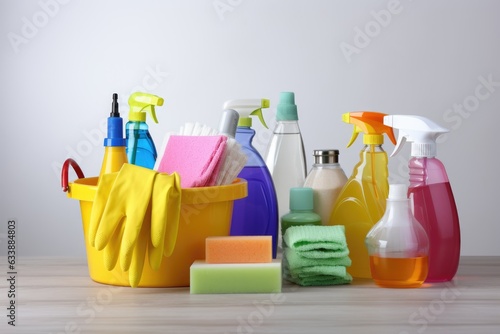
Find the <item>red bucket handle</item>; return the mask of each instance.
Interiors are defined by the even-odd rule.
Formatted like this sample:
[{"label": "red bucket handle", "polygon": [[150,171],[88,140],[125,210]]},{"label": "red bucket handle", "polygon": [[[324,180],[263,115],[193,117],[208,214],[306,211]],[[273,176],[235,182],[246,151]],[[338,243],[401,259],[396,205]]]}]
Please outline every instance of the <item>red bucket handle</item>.
[{"label": "red bucket handle", "polygon": [[67,192],[69,188],[68,183],[69,166],[71,165],[79,178],[84,178],[84,174],[82,170],[76,161],[70,158],[68,158],[63,164],[61,172],[61,184],[63,192]]}]

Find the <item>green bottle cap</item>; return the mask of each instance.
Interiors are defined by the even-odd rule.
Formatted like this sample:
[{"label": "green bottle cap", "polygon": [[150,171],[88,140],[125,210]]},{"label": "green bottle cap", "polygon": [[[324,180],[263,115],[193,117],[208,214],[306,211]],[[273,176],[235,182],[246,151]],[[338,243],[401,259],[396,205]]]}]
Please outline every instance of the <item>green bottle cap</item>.
[{"label": "green bottle cap", "polygon": [[313,211],[313,189],[309,187],[295,187],[290,189],[290,203],[289,203],[291,211]]},{"label": "green bottle cap", "polygon": [[277,106],[277,112],[276,119],[279,121],[294,120],[298,120],[297,106],[296,106],[293,92],[280,92],[280,100]]}]

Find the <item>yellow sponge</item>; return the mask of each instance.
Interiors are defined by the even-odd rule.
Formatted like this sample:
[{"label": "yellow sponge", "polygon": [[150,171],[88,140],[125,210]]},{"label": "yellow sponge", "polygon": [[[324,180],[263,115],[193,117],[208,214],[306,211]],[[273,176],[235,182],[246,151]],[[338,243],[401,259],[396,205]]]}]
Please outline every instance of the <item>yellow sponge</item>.
[{"label": "yellow sponge", "polygon": [[206,239],[205,261],[209,264],[236,263],[270,263],[272,260],[272,236],[265,235],[267,236],[230,236],[208,237]]}]

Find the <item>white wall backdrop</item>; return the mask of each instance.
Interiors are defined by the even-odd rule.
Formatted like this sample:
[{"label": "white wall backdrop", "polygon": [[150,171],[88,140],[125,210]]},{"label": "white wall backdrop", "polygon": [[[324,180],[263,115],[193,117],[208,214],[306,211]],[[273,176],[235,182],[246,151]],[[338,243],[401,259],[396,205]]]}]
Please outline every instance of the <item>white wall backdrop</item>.
[{"label": "white wall backdrop", "polygon": [[[1,253],[5,254],[7,221],[14,217],[18,223],[18,248],[21,255],[47,255],[86,256],[78,201],[66,198],[60,187],[60,166],[68,156],[76,159],[88,177],[97,175],[103,154],[102,141],[105,134],[105,120],[110,111],[112,93],[119,93],[122,116],[126,119],[128,94],[139,89],[164,97],[165,105],[157,109],[159,124],[149,122],[152,135],[159,145],[165,132],[175,131],[186,122],[196,121],[217,127],[223,102],[228,99],[250,97],[269,98],[272,104],[265,117],[271,129],[280,91],[295,91],[302,133],[311,167],[313,148],[336,148],[341,150],[341,164],[349,176],[363,144],[359,139],[350,149],[345,148],[353,129],[341,121],[341,114],[348,111],[371,110],[394,114],[421,114],[452,130],[438,147],[438,156],[446,166],[455,195],[461,221],[463,255],[500,255],[498,207],[499,197],[497,134],[500,122],[500,2],[492,0],[375,0],[371,1],[293,0],[148,0],[144,1],[50,0],[0,0],[0,105],[2,114],[0,184]],[[391,182],[406,182],[409,147],[390,161]],[[271,132],[254,122],[258,134],[255,144],[263,155]],[[390,153],[394,146],[386,139],[385,149]]]}]

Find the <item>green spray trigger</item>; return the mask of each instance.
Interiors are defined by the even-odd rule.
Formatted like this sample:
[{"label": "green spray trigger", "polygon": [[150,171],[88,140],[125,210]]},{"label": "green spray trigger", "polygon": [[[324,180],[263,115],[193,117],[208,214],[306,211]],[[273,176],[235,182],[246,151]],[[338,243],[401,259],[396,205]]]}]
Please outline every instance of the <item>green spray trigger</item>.
[{"label": "green spray trigger", "polygon": [[268,127],[264,120],[262,112],[262,108],[259,108],[250,113],[250,115],[254,115],[258,116],[259,119],[263,126],[267,129]]},{"label": "green spray trigger", "polygon": [[164,102],[164,99],[158,96],[152,94],[141,92],[134,92],[129,98],[128,103],[130,108],[129,113],[129,120],[134,121],[145,122],[146,118],[146,112],[149,112],[154,122],[158,123],[155,111],[155,106],[162,106]]},{"label": "green spray trigger", "polygon": [[237,100],[229,100],[224,103],[224,109],[232,109],[238,112],[240,116],[238,126],[246,126],[251,127],[252,123],[252,120],[250,116],[257,116],[259,120],[265,128],[269,128],[265,122],[262,112],[262,108],[269,108],[271,102],[267,99],[239,99]]}]

